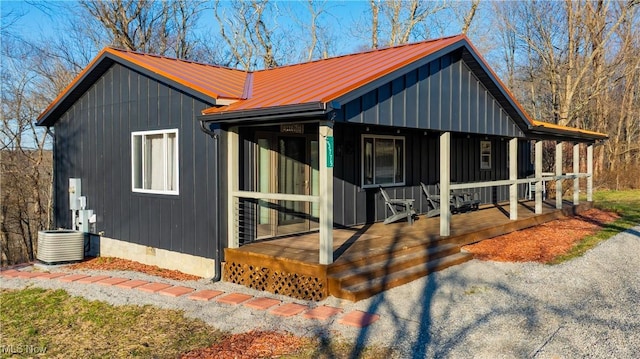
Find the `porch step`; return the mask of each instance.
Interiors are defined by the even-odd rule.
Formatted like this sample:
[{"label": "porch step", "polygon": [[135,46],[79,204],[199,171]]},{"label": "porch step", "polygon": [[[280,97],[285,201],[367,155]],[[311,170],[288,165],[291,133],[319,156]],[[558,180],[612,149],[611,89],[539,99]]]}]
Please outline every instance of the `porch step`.
[{"label": "porch step", "polygon": [[350,269],[364,267],[382,262],[388,262],[392,259],[406,255],[421,255],[428,259],[434,259],[446,255],[457,253],[461,247],[459,244],[455,243],[446,242],[441,239],[437,239],[426,242],[419,245],[398,247],[392,250],[376,251],[372,251],[364,256],[359,251],[360,256],[356,258],[346,258],[342,257],[340,261],[335,262],[328,267],[327,274],[330,276],[334,275],[338,277],[338,273],[344,272]]},{"label": "porch step", "polygon": [[439,270],[471,260],[472,255],[465,253],[460,253],[459,247],[451,244],[447,244],[435,247],[425,248],[417,247],[414,252],[397,256],[392,256],[387,260],[383,260],[361,266],[351,267],[329,275],[328,277],[329,293],[337,297],[354,301],[365,299],[386,290],[405,284]]},{"label": "porch step", "polygon": [[339,272],[334,269],[329,271],[329,286],[342,287],[346,287],[360,282],[367,281],[395,272],[425,263],[445,256],[456,254],[460,252],[460,248],[453,244],[446,244],[438,246],[425,248],[423,247],[417,247],[394,252],[383,257],[376,257],[375,261],[367,263],[355,262],[351,262],[347,264],[341,264]]}]

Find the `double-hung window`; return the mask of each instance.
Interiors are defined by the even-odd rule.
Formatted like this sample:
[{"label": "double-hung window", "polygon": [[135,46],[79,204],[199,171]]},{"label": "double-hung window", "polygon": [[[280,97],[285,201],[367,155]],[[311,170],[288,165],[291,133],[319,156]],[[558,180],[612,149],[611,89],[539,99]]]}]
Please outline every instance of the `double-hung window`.
[{"label": "double-hung window", "polygon": [[405,139],[401,136],[363,135],[362,140],[362,184],[363,188],[374,187],[378,186],[401,185],[405,185]]},{"label": "double-hung window", "polygon": [[178,168],[178,129],[132,132],[132,191],[137,192],[179,195]]},{"label": "double-hung window", "polygon": [[491,169],[491,142],[489,141],[480,141],[480,169]]}]

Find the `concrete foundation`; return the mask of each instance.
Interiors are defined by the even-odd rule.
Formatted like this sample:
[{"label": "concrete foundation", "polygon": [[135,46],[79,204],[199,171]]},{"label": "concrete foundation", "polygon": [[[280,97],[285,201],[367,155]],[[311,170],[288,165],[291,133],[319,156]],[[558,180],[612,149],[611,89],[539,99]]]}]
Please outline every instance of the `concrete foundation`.
[{"label": "concrete foundation", "polygon": [[[215,261],[212,259],[161,249],[131,243],[106,237],[92,236],[91,241],[91,249],[90,254],[106,257],[115,257],[134,261],[149,265],[155,265],[162,268],[181,271],[181,272],[205,278],[212,278],[215,274]],[[95,250],[99,248],[99,252]]]}]

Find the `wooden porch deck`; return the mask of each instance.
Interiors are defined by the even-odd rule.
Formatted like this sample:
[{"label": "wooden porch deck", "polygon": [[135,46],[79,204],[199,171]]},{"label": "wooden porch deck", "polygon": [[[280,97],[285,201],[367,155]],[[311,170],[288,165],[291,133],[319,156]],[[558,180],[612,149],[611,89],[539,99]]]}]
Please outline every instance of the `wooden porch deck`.
[{"label": "wooden porch deck", "polygon": [[395,286],[403,284],[437,270],[469,260],[472,256],[460,252],[461,246],[543,223],[590,208],[590,202],[577,207],[566,201],[562,210],[555,209],[555,201],[543,202],[543,213],[539,215],[534,214],[534,201],[520,201],[518,211],[518,221],[509,220],[509,204],[485,205],[478,210],[452,215],[450,237],[439,237],[439,217],[428,218],[424,215],[419,216],[411,227],[404,221],[387,225],[380,223],[369,224],[353,228],[334,230],[334,263],[327,265],[319,265],[319,233],[311,233],[255,242],[238,248],[225,250],[225,280],[262,290],[304,299],[320,300],[329,295],[355,300],[359,300]]}]

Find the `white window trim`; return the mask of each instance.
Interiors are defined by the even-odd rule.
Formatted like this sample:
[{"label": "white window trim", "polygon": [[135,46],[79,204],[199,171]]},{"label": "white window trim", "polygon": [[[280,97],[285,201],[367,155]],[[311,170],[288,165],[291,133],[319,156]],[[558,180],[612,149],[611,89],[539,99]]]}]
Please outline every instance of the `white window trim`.
[{"label": "white window trim", "polygon": [[[406,148],[406,140],[405,136],[381,135],[377,135],[363,134],[361,138],[361,188],[376,188],[380,186],[384,187],[391,186],[401,186],[405,185],[406,181],[406,155],[407,157]],[[365,145],[365,138],[370,138],[374,139],[374,144],[376,139],[398,139],[403,141],[403,161],[402,182],[387,183],[375,184],[365,184],[365,153],[364,149]],[[374,147],[373,166],[375,172],[375,149]],[[397,167],[396,159],[394,155],[394,168]],[[374,181],[375,179],[375,173],[374,175]]]},{"label": "white window trim", "polygon": [[[482,140],[484,141],[480,141],[480,169],[483,170],[491,170],[492,166],[492,142],[487,140],[488,141]],[[485,143],[489,143],[489,149],[488,166],[483,165],[485,164],[483,160],[483,144]]]},{"label": "white window trim", "polygon": [[[179,140],[178,129],[167,129],[165,130],[135,131],[131,133],[131,184],[132,192],[153,194],[172,195],[179,195],[179,190],[180,186],[179,177],[180,170],[179,163]],[[167,134],[175,133],[175,145],[174,158],[176,170],[176,179],[175,190],[155,190],[139,188],[135,188],[135,180],[134,176],[135,172],[134,154],[135,150],[134,145],[134,137],[139,136],[145,136],[163,134],[163,139],[164,153],[167,153]],[[167,173],[167,168],[168,164],[165,155],[163,163],[163,172],[166,176],[163,176],[164,186],[166,189]],[[142,144],[142,153],[141,157],[142,161],[142,167],[144,170],[145,152],[145,142],[143,139]],[[141,171],[142,176],[145,171]],[[142,179],[142,183],[144,183],[144,179]]]}]

